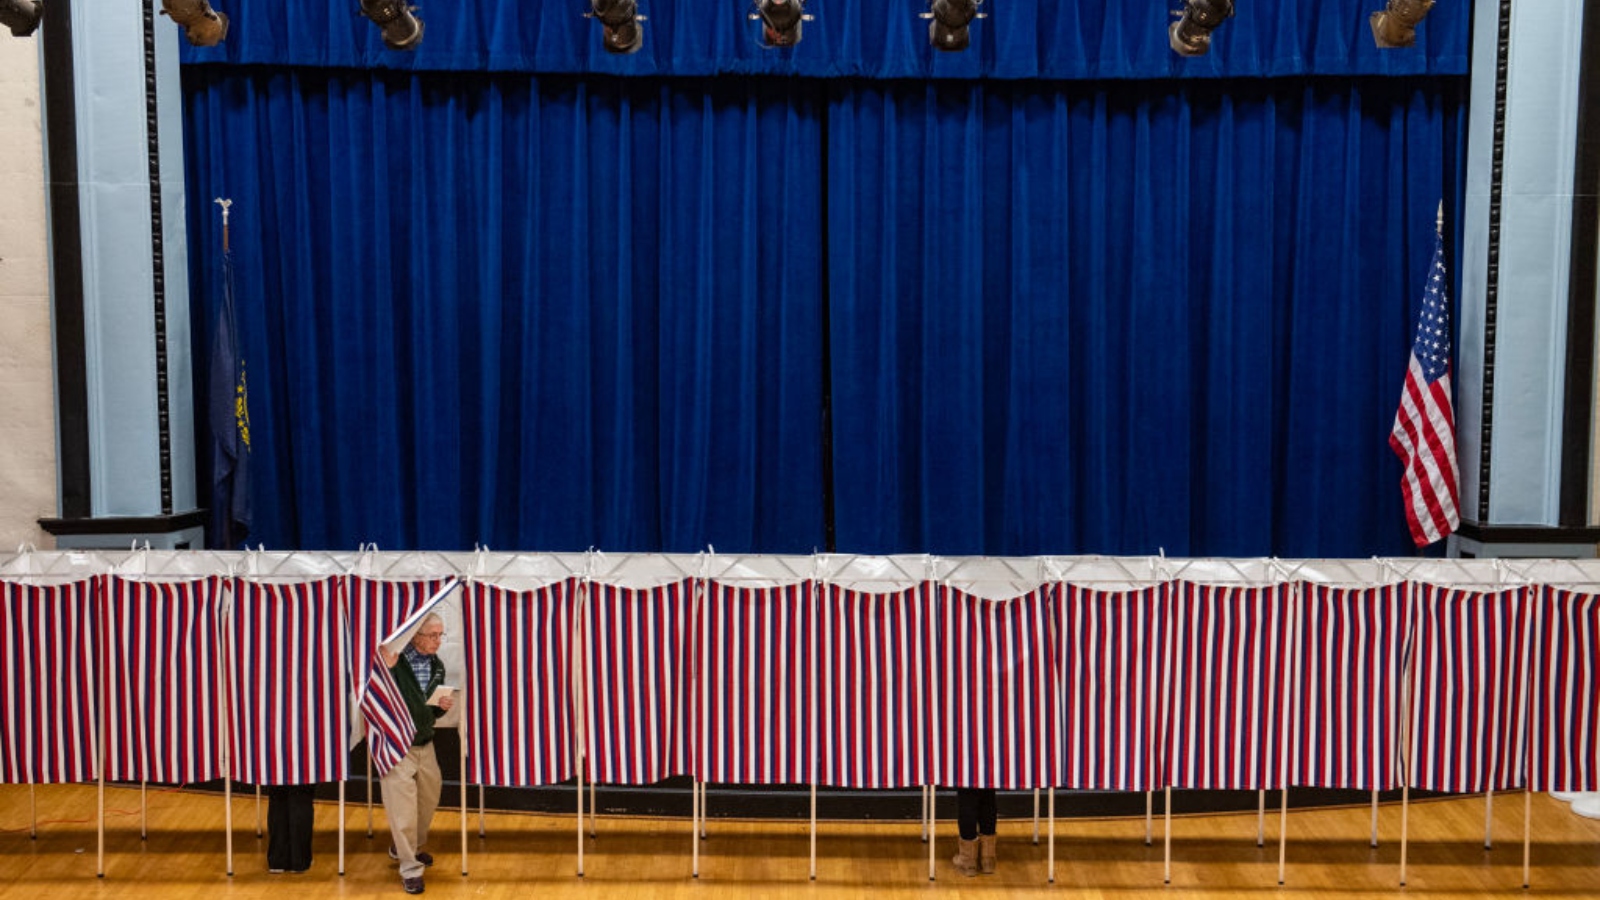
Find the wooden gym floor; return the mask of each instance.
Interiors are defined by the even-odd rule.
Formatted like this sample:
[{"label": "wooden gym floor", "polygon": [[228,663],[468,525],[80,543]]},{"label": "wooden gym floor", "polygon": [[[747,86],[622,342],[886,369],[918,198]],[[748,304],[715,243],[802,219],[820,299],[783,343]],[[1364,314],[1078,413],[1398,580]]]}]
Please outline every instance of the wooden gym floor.
[{"label": "wooden gym floor", "polygon": [[[1370,811],[1367,807],[1290,811],[1287,885],[1277,886],[1278,814],[1268,810],[1266,847],[1257,848],[1255,813],[1174,817],[1172,885],[1162,886],[1161,817],[1151,846],[1144,845],[1144,819],[1058,819],[1056,884],[1048,884],[1045,839],[1033,846],[1031,821],[1001,821],[999,872],[963,879],[945,861],[954,850],[953,823],[940,822],[938,879],[927,880],[927,849],[913,823],[818,822],[818,881],[808,881],[808,823],[713,820],[701,848],[700,879],[692,879],[687,820],[600,818],[598,839],[585,839],[585,878],[576,878],[576,823],[572,816],[490,813],[481,839],[476,813],[469,819],[469,877],[460,876],[460,816],[441,809],[430,844],[439,861],[428,873],[426,898],[515,898],[686,897],[701,900],[778,896],[821,898],[1000,897],[1028,896],[1213,898],[1240,895],[1310,897],[1419,896],[1600,897],[1600,821],[1582,819],[1545,794],[1533,796],[1532,890],[1522,891],[1523,795],[1503,794],[1493,798],[1494,849],[1483,847],[1484,799],[1474,796],[1416,803],[1411,806],[1408,887],[1398,888],[1400,807],[1384,806],[1379,813],[1380,847],[1369,848]],[[194,900],[300,897],[403,897],[388,848],[381,806],[374,815],[375,838],[366,838],[366,806],[348,805],[346,876],[337,876],[337,804],[318,803],[313,869],[302,876],[265,873],[264,840],[256,838],[254,796],[234,799],[235,876],[225,876],[222,800],[215,795],[150,790],[147,840],[141,841],[138,790],[107,788],[105,879],[96,878],[96,789],[92,786],[38,786],[38,838],[29,839],[30,788],[0,785],[0,898]]]}]

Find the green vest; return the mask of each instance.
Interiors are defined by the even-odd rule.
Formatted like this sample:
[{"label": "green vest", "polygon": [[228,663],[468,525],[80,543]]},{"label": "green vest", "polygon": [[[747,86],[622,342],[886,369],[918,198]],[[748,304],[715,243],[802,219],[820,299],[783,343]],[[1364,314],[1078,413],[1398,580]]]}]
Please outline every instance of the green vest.
[{"label": "green vest", "polygon": [[445,713],[441,708],[428,706],[426,702],[436,688],[444,683],[445,671],[442,661],[436,656],[429,657],[430,669],[426,686],[419,684],[410,663],[403,655],[390,670],[404,698],[416,727],[416,734],[412,746],[428,745],[434,737],[434,721]]}]

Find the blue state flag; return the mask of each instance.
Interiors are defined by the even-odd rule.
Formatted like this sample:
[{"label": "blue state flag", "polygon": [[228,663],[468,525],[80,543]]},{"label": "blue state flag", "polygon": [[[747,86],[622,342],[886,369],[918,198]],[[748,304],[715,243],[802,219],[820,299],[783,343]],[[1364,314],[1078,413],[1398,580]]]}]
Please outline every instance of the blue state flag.
[{"label": "blue state flag", "polygon": [[245,360],[239,342],[233,287],[233,263],[230,249],[223,249],[224,296],[215,327],[211,354],[208,414],[212,446],[211,548],[216,549],[236,549],[250,532],[252,513],[250,482],[250,424]]}]

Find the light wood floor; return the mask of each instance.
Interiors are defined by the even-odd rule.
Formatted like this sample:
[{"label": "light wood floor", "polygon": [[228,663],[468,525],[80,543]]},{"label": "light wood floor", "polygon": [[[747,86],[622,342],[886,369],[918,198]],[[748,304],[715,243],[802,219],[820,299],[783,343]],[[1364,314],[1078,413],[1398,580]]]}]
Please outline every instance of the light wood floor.
[{"label": "light wood floor", "polygon": [[[1277,886],[1277,815],[1269,811],[1266,847],[1257,848],[1254,813],[1174,818],[1172,885],[1162,886],[1161,818],[1156,818],[1154,844],[1144,846],[1144,819],[1060,820],[1057,825],[1057,881],[1047,884],[1046,843],[1031,844],[1032,821],[1002,821],[999,873],[963,879],[943,859],[953,852],[952,823],[940,823],[938,880],[927,880],[927,849],[916,823],[819,822],[817,882],[808,881],[808,823],[713,821],[701,848],[700,879],[690,878],[691,843],[687,821],[601,818],[598,839],[585,839],[585,878],[576,878],[576,822],[572,817],[489,813],[486,838],[477,837],[477,814],[470,816],[469,877],[461,877],[459,814],[441,810],[431,844],[439,862],[428,874],[426,898],[691,897],[706,900],[751,896],[1000,898],[1021,895],[1221,897],[1239,894],[1316,896],[1600,896],[1600,821],[1584,820],[1544,794],[1533,797],[1533,890],[1521,890],[1523,797],[1519,794],[1495,796],[1493,851],[1483,849],[1484,801],[1478,796],[1411,805],[1409,886],[1398,889],[1400,808],[1388,805],[1380,811],[1380,848],[1370,849],[1368,808],[1290,812],[1287,886]],[[138,790],[107,789],[106,878],[96,878],[96,792],[93,786],[42,786],[37,789],[38,838],[29,838],[30,800],[27,786],[0,786],[0,896],[8,898],[159,898],[404,897],[390,861],[381,807],[373,814],[378,837],[366,838],[366,806],[348,806],[346,875],[337,875],[337,805],[318,804],[314,868],[305,875],[267,875],[263,841],[254,834],[255,802],[249,797],[235,800],[235,876],[225,876],[222,800],[205,794],[150,792],[147,840],[141,841]]]}]

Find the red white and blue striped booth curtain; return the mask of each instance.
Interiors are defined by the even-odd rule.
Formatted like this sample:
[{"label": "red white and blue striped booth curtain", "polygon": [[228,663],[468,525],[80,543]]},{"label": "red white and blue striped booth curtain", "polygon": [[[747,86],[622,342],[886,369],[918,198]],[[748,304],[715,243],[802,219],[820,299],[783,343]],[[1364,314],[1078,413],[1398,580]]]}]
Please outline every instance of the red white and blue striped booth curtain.
[{"label": "red white and blue striped booth curtain", "polygon": [[867,593],[829,584],[818,612],[817,683],[817,784],[866,789],[899,788],[931,783],[931,764],[934,685],[932,670],[937,621],[930,591],[925,584],[890,593]]},{"label": "red white and blue striped booth curtain", "polygon": [[1532,635],[1529,784],[1530,791],[1600,791],[1600,672],[1600,595],[1545,587],[1536,600],[1531,620]]},{"label": "red white and blue striped booth curtain", "polygon": [[724,784],[805,784],[813,779],[810,758],[811,721],[809,678],[811,645],[812,583],[808,581],[777,587],[743,587],[707,580],[697,620],[697,648],[696,725],[699,736],[694,773],[702,781]]},{"label": "red white and blue striped booth curtain", "polygon": [[108,575],[103,581],[105,745],[106,779],[114,781],[147,781],[172,784],[203,782],[223,777],[223,727],[221,578],[212,577],[176,582],[146,581]]},{"label": "red white and blue striped booth curtain", "polygon": [[342,599],[343,577],[295,583],[275,583],[232,578],[234,599],[227,629],[231,646],[228,660],[230,741],[233,778],[242,782],[261,785],[299,785],[347,779],[349,720],[346,700],[348,681],[343,667],[347,635]]},{"label": "red white and blue striped booth curtain", "polygon": [[1015,598],[991,601],[940,583],[938,587],[940,630],[935,665],[938,693],[935,731],[938,781],[941,786],[1015,790],[1053,786],[1061,737],[1053,647],[1053,613],[1050,607],[1054,586],[1045,586]]},{"label": "red white and blue striped booth curtain", "polygon": [[1358,588],[1302,584],[1297,713],[1292,727],[1290,784],[1328,788],[1388,790],[1401,786],[1401,724],[1406,670],[1411,649],[1412,609],[1403,584]]},{"label": "red white and blue striped booth curtain", "polygon": [[1288,584],[1254,587],[1173,582],[1167,585],[1172,623],[1171,698],[1166,755],[1166,786],[1184,789],[1275,789],[1285,785],[1286,730],[1291,694],[1293,592]]},{"label": "red white and blue striped booth curtain", "polygon": [[604,584],[590,584],[584,615],[586,742],[589,777],[597,783],[640,785],[691,772],[690,728],[691,660],[689,652],[695,581],[686,580],[649,588],[637,589]]},{"label": "red white and blue striped booth curtain", "polygon": [[1144,791],[1156,789],[1161,745],[1162,651],[1166,644],[1165,594],[1159,586],[1127,591],[1102,591],[1069,584],[1062,586],[1057,611],[1056,669],[1060,678],[1064,735],[1055,784],[1071,790]]},{"label": "red white and blue striped booth curtain", "polygon": [[518,787],[558,783],[575,775],[573,673],[574,624],[580,584],[574,579],[566,579],[537,589],[517,592],[473,581],[467,588],[462,605],[466,675],[466,717],[469,781],[482,785]]},{"label": "red white and blue striped booth curtain", "polygon": [[0,782],[35,784],[81,782],[97,778],[95,684],[98,641],[94,602],[95,579],[60,585],[38,586],[9,582],[0,583],[0,629],[0,751]]},{"label": "red white and blue striped booth curtain", "polygon": [[1410,785],[1424,790],[1463,793],[1521,788],[1525,776],[1527,656],[1528,652],[1527,605],[1525,591],[1478,592],[1421,584],[1412,586],[1418,598],[1416,660],[1412,697]]},{"label": "red white and blue striped booth curtain", "polygon": [[349,576],[347,586],[348,608],[351,632],[351,684],[358,693],[366,684],[375,652],[380,644],[443,589],[450,579],[400,580],[375,579],[359,576]]}]

